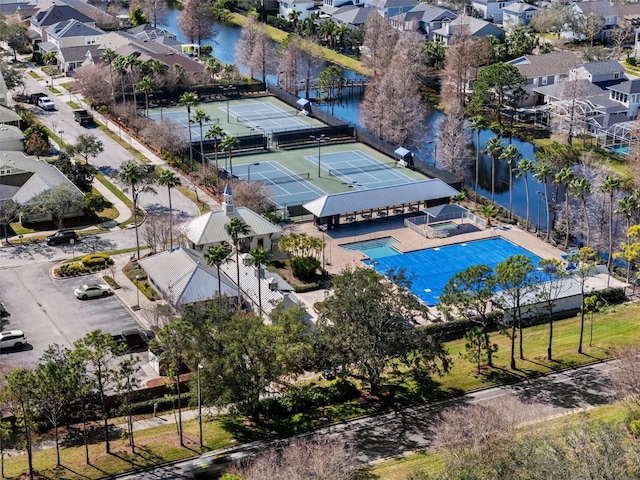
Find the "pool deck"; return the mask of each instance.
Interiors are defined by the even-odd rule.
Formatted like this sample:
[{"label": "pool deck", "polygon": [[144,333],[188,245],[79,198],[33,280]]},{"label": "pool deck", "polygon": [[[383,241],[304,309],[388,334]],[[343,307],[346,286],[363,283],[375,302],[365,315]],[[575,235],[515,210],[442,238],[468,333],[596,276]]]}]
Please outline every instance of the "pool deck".
[{"label": "pool deck", "polygon": [[[362,260],[368,257],[359,251],[346,251],[338,245],[387,237],[392,237],[398,241],[393,247],[400,251],[406,252],[477,240],[487,239],[500,236],[522,247],[543,259],[561,259],[562,250],[515,226],[493,227],[466,233],[462,233],[443,238],[426,238],[404,226],[403,218],[395,217],[344,225],[325,233],[325,269],[333,274],[337,274],[347,266],[362,266]],[[626,287],[625,283],[601,274],[588,279],[585,286],[586,290],[606,288],[609,281],[611,287]],[[322,234],[311,221],[293,223],[285,233],[306,233],[311,236],[322,238]],[[324,299],[325,290],[295,295],[303,300],[314,318],[313,304]]]}]

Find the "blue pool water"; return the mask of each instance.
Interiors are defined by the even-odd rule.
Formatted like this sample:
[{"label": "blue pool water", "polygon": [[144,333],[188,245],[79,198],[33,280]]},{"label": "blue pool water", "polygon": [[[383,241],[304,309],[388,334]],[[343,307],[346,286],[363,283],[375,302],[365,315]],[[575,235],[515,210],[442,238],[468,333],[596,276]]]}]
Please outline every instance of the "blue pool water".
[{"label": "blue pool water", "polygon": [[394,249],[395,254],[388,256],[377,257],[369,255],[372,260],[364,260],[369,265],[373,265],[378,272],[385,274],[390,270],[395,271],[404,269],[408,277],[412,279],[411,292],[423,301],[426,305],[433,306],[439,303],[438,299],[445,285],[453,275],[474,265],[485,264],[492,268],[510,256],[521,254],[529,257],[536,267],[540,258],[523,248],[501,237],[456,244],[410,252],[401,254]]},{"label": "blue pool water", "polygon": [[400,255],[399,251],[392,247],[398,241],[391,237],[386,237],[378,239],[362,241],[340,245],[341,248],[348,251],[360,251],[371,259],[378,259],[387,257]]}]

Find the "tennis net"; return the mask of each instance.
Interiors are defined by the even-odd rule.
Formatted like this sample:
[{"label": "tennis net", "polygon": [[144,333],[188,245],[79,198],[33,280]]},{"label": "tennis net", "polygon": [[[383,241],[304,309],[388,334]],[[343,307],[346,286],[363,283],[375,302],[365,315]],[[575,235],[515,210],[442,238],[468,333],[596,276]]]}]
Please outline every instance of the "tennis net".
[{"label": "tennis net", "polygon": [[235,118],[239,122],[249,122],[259,120],[269,120],[279,118],[293,117],[298,114],[287,112],[270,112],[263,114],[258,113],[254,114],[239,115]]},{"label": "tennis net", "polygon": [[380,171],[387,170],[391,168],[387,165],[382,163],[377,163],[379,164],[365,165],[358,167],[349,167],[329,169],[329,174],[332,176],[339,176],[344,175],[362,173],[360,172]]},{"label": "tennis net", "polygon": [[287,176],[276,177],[264,178],[256,178],[255,181],[265,183],[272,184],[276,184],[296,182],[308,179],[310,178],[310,172],[304,172],[306,173],[295,174]]}]

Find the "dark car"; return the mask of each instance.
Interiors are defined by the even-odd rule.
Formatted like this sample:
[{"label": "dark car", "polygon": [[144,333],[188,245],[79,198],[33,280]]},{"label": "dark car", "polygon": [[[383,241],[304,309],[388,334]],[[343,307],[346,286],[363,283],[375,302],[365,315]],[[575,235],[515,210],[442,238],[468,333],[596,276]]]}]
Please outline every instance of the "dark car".
[{"label": "dark car", "polygon": [[136,350],[146,348],[151,340],[155,337],[155,333],[150,330],[133,329],[129,330],[125,330],[119,335],[112,335],[112,337],[116,343],[125,345],[127,351]]},{"label": "dark car", "polygon": [[45,238],[46,244],[49,245],[54,245],[64,243],[70,243],[71,240],[77,240],[78,236],[76,232],[72,230],[66,230],[64,231],[59,231]]}]

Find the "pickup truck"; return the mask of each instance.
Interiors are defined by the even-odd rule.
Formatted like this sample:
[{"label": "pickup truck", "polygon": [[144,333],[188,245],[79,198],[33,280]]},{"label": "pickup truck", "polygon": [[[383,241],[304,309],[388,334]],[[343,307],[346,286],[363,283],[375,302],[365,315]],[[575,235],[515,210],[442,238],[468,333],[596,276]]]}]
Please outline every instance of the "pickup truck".
[{"label": "pickup truck", "polygon": [[121,334],[112,334],[113,340],[119,345],[125,345],[127,352],[147,348],[150,341],[155,337],[155,333],[150,330],[132,329],[122,331]]},{"label": "pickup truck", "polygon": [[85,126],[93,124],[93,115],[85,109],[73,110],[73,112],[75,121],[80,123],[81,126]]},{"label": "pickup truck", "polygon": [[33,94],[32,93],[31,97],[31,102],[44,110],[49,110],[47,111],[55,110],[55,105],[53,101],[45,94],[41,93]]}]

